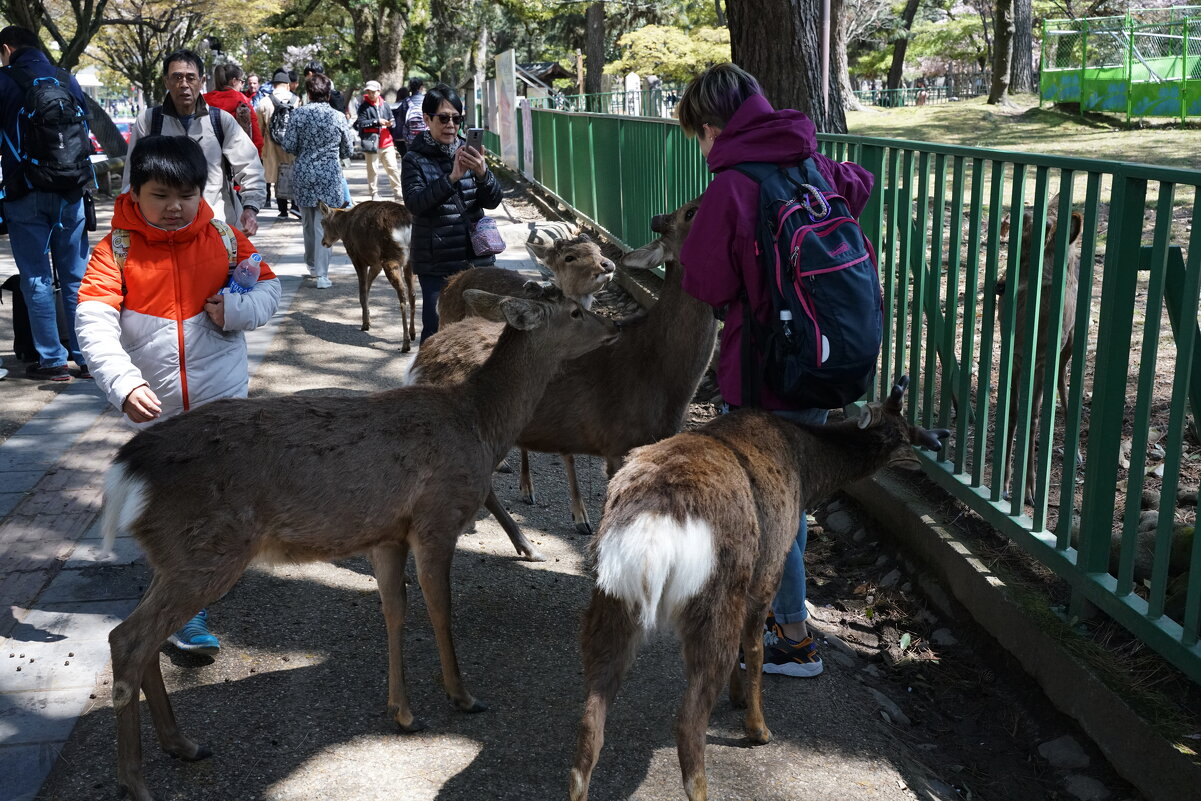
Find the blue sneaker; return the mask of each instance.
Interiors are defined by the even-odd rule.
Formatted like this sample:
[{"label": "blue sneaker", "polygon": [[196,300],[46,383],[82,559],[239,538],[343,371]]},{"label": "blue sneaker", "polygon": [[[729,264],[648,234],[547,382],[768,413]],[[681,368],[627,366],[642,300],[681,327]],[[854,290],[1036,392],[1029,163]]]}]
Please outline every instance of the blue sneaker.
[{"label": "blue sneaker", "polygon": [[207,610],[202,610],[182,628],[168,638],[170,643],[179,649],[186,652],[212,656],[219,652],[220,646],[217,637],[209,632],[207,624]]}]

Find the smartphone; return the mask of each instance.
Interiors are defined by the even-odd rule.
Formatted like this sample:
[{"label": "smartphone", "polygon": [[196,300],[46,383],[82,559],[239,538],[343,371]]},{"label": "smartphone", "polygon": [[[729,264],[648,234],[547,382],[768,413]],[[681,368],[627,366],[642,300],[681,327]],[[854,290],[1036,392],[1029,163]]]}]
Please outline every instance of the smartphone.
[{"label": "smartphone", "polygon": [[480,128],[468,128],[466,132],[466,145],[473,148],[476,152],[482,155],[484,152],[483,139],[484,129]]}]

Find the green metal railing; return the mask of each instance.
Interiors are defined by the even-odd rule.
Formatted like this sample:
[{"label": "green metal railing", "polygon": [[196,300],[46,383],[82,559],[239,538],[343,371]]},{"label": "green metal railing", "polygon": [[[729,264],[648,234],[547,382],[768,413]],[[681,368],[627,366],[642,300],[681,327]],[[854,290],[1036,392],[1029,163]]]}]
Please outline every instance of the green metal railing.
[{"label": "green metal railing", "polygon": [[678,99],[679,91],[668,88],[656,88],[631,91],[620,91],[605,93],[568,95],[560,94],[550,97],[530,99],[531,107],[539,109],[610,114],[626,116],[671,117]]},{"label": "green metal railing", "polygon": [[929,88],[900,88],[896,89],[856,90],[853,95],[862,103],[889,108],[933,104],[941,104],[949,102],[950,96],[947,89],[943,87],[931,87]]},{"label": "green metal railing", "polygon": [[[953,429],[951,445],[943,455],[923,455],[927,471],[942,487],[1065,580],[1071,595],[1064,615],[1081,615],[1095,605],[1201,683],[1201,552],[1189,526],[1177,524],[1177,491],[1201,459],[1201,443],[1185,430],[1190,408],[1201,402],[1198,297],[1201,292],[1201,171],[846,136],[822,136],[821,150],[835,159],[858,162],[876,175],[876,187],[860,221],[877,247],[888,321],[874,394],[880,396],[902,372],[911,375],[909,414],[919,424]],[[649,219],[699,194],[710,179],[703,159],[675,122],[539,110],[533,111],[533,179],[603,230],[631,247],[650,241]],[[1066,392],[1066,419],[1060,419],[1055,402],[1064,297],[1068,297],[1069,248],[1079,251],[1079,278]],[[1028,441],[1035,437],[1033,505],[1005,498],[1005,434],[1012,416],[1016,435],[1013,475],[1026,474]],[[1048,258],[1040,245],[1022,263],[1022,228],[1044,232],[1053,219],[1068,220],[1073,210],[1083,215],[1083,234],[1070,244],[1071,224],[1055,226]],[[1013,331],[1025,333],[1024,354],[1036,352],[1040,334],[1051,344],[1042,370],[1043,402],[1032,403],[1036,367],[1026,358],[1016,370]],[[1014,302],[1000,303],[994,289],[1003,270],[1010,301],[1025,268],[1042,279],[1031,283],[1026,317],[1018,319]],[[1159,491],[1156,519],[1139,508],[1144,488]],[[1033,207],[1030,220],[1013,213],[1008,238],[1002,225],[1012,210]],[[1051,309],[1049,330],[1039,330],[1039,306]]]}]

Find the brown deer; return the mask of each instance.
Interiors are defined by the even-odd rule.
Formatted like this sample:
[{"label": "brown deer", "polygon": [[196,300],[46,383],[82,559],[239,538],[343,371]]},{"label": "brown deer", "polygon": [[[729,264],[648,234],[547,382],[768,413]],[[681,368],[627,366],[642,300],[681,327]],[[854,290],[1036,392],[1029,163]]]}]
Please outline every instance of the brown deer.
[{"label": "brown deer", "polygon": [[120,528],[132,531],[154,569],[154,578],[134,612],[111,632],[114,710],[117,720],[118,781],[138,801],[152,801],[141,768],[138,689],[144,690],[161,745],[170,754],[194,761],[211,753],[178,730],[159,668],[158,648],[193,613],[229,591],[252,559],[326,560],[370,550],[384,610],[389,654],[388,711],[402,731],[424,728],[411,711],[406,691],[402,649],[406,610],[405,564],[411,549],[437,643],[444,688],[458,709],[473,713],[486,709],[464,686],[451,634],[450,568],[456,541],[489,494],[491,473],[528,421],[546,385],[564,359],[574,358],[616,339],[617,326],[590,313],[555,289],[533,287],[527,299],[468,292],[476,312],[508,324],[488,360],[461,385],[405,387],[361,398],[300,396],[218,401],[144,431],[120,449],[106,479],[102,526],[109,545]]},{"label": "brown deer", "polygon": [[[664,264],[665,278],[658,301],[647,313],[623,322],[623,336],[614,344],[567,363],[548,387],[533,418],[516,442],[524,449],[562,454],[567,468],[573,520],[578,531],[591,534],[592,528],[577,486],[572,453],[604,456],[610,476],[619,468],[629,449],[662,439],[679,431],[688,405],[711,359],[717,326],[711,308],[682,291],[683,269],[677,258],[700,203],[699,197],[668,214],[654,216],[651,227],[661,237],[621,258],[623,268],[648,269]],[[411,369],[409,381],[442,384],[458,382],[487,356],[491,334],[488,323],[466,320],[442,329],[422,346]],[[523,554],[520,530],[493,493],[485,503]],[[521,493],[526,502],[535,502],[527,461],[522,463]]]},{"label": "brown deer", "polygon": [[[603,255],[599,246],[584,233],[568,239],[556,240],[546,244],[530,242],[526,246],[553,274],[552,282],[569,297],[578,301],[587,309],[591,308],[595,294],[605,286],[613,276],[615,268],[614,263]],[[479,267],[462,271],[451,278],[438,296],[438,308],[440,327],[466,318],[468,310],[461,297],[466,289],[477,289],[501,295],[511,295],[519,292],[528,279],[514,270],[494,267]]]},{"label": "brown deer", "polygon": [[334,209],[322,202],[319,207],[322,214],[323,246],[328,247],[342,239],[357,275],[362,316],[361,330],[368,331],[370,327],[368,296],[372,284],[382,269],[398,295],[402,319],[402,352],[409,352],[415,335],[415,298],[412,266],[409,256],[412,216],[404,204],[388,201],[366,201],[345,209]]},{"label": "brown deer", "polygon": [[[1041,301],[1037,310],[1037,345],[1034,355],[1032,397],[1032,422],[1028,445],[1024,497],[1025,503],[1033,503],[1036,470],[1034,456],[1037,426],[1043,394],[1046,361],[1054,346],[1049,342],[1057,314],[1061,315],[1062,325],[1058,346],[1058,392],[1062,413],[1067,416],[1067,372],[1073,351],[1079,276],[1079,254],[1074,246],[1083,229],[1083,215],[1074,211],[1070,218],[1067,252],[1062,256],[1067,266],[1062,310],[1051,310],[1049,301],[1056,263],[1055,236],[1058,226],[1054,212],[1048,216],[1042,239],[1043,267],[1039,277]],[[1013,382],[1017,382],[1026,359],[1026,332],[1030,276],[1035,237],[1033,212],[1027,209],[1023,214],[1019,281],[1012,295],[1006,292],[1008,275],[999,276],[994,290],[1001,298],[1002,320],[1009,303],[1016,303],[1016,309],[1013,351]],[[1006,496],[1012,493],[1013,453],[1019,395],[1015,387],[1009,397],[1009,412],[1005,443]],[[1008,235],[1007,219],[1002,225],[1002,235]]]},{"label": "brown deer", "polygon": [[[720,417],[698,429],[634,450],[623,468],[611,479],[600,530],[591,547],[596,581],[581,633],[586,696],[569,787],[570,801],[586,801],[592,772],[603,743],[606,714],[642,639],[659,625],[672,624],[681,640],[687,683],[676,724],[677,749],[688,800],[706,801],[708,794],[704,763],[705,729],[726,676],[733,704],[747,707],[744,728],[752,744],[766,743],[772,737],[763,716],[761,695],[764,623],[803,510],[838,488],[869,475],[889,461],[917,464],[912,444],[939,450],[947,430],[929,432],[909,424],[902,415],[902,397],[908,381],[903,376],[885,401],[868,403],[860,418],[820,427],[797,424],[762,410],[745,409]],[[744,691],[736,660],[740,644],[744,653],[748,686]]]}]

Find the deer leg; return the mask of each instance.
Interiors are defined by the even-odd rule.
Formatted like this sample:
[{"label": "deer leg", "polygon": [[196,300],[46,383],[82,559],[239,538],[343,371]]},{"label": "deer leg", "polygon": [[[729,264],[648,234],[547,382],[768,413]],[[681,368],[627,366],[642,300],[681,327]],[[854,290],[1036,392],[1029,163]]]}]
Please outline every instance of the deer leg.
[{"label": "deer leg", "polygon": [[409,323],[406,313],[406,299],[403,285],[398,270],[398,263],[392,259],[386,259],[383,268],[388,279],[394,288],[398,296],[402,320],[402,327],[403,341],[401,352],[409,352],[411,348],[411,340],[409,334]]},{"label": "deer leg", "polygon": [[[1026,472],[1024,484],[1024,503],[1034,505],[1034,497],[1036,477],[1035,449],[1037,433],[1041,428],[1039,417],[1043,392],[1042,392],[1041,372],[1035,376],[1035,381],[1032,390],[1031,417],[1032,415],[1027,448],[1027,457]],[[1041,369],[1041,365],[1035,365]]]},{"label": "deer leg", "polygon": [[526,503],[532,505],[536,503],[536,499],[531,479],[528,452],[525,448],[521,448],[521,464],[519,486],[522,500]]},{"label": "deer leg", "polygon": [[519,554],[534,562],[546,561],[546,557],[537,550],[526,538],[523,532],[496,497],[494,490],[490,489],[485,502],[485,507],[496,519],[510,539]]},{"label": "deer leg", "polygon": [[416,339],[415,326],[415,306],[414,275],[411,260],[406,257],[403,272],[408,301],[409,312],[408,321],[408,339],[411,341]]},{"label": "deer leg", "polygon": [[379,268],[367,265],[356,259],[353,261],[358,281],[359,297],[362,313],[362,320],[361,331],[370,331],[370,318],[368,298],[370,286],[378,272]]},{"label": "deer leg", "polygon": [[739,614],[733,617],[711,617],[693,630],[682,634],[685,666],[688,683],[676,722],[677,748],[685,792],[690,801],[707,801],[708,793],[704,762],[705,730],[725,678],[735,659],[740,625],[745,617]]},{"label": "deer leg", "polygon": [[[771,741],[772,735],[766,723],[763,712],[762,699],[763,664],[764,656],[763,635],[768,606],[764,605],[754,613],[748,614],[741,635],[741,642],[746,674],[745,694],[740,697],[747,709],[744,720],[744,729],[749,740],[755,744],[765,744]],[[736,699],[733,684],[731,681],[731,699]],[[739,671],[736,663],[731,673],[736,676]]]},{"label": "deer leg", "polygon": [[453,529],[454,535],[447,537],[444,532],[427,531],[414,537],[414,547],[419,581],[425,598],[441,661],[443,687],[457,708],[472,713],[485,711],[487,706],[475,699],[465,687],[456,657],[451,626],[452,619],[450,585],[450,571],[457,534],[463,528],[461,524]]},{"label": "deer leg", "polygon": [[593,532],[587,511],[579,492],[573,454],[561,454],[566,470],[571,502],[571,509],[573,521],[578,532],[585,535],[591,535]]},{"label": "deer leg", "polygon": [[575,758],[570,774],[569,801],[587,801],[592,771],[598,759],[603,743],[607,710],[619,690],[623,678],[634,658],[638,643],[639,626],[623,602],[595,590],[585,617],[582,636],[586,691],[586,699],[578,734]]},{"label": "deer leg", "polygon": [[[171,754],[188,759],[199,759],[208,756],[210,752],[182,735],[176,725],[158,665],[158,650],[162,642],[210,599],[220,596],[189,591],[202,573],[189,574],[190,583],[181,575],[159,570],[140,602],[127,619],[113,629],[109,636],[113,677],[112,700],[117,723],[118,782],[135,801],[154,801],[143,777],[140,731],[139,687],[144,689],[162,746]],[[242,571],[236,570],[229,582],[231,586]]]},{"label": "deer leg", "polygon": [[370,554],[383,607],[388,643],[388,713],[402,731],[412,733],[426,728],[425,722],[416,718],[411,711],[406,691],[403,651],[403,640],[407,606],[407,590],[405,582],[405,570],[409,549],[408,542],[396,541],[373,548]]},{"label": "deer leg", "polygon": [[[1072,355],[1074,335],[1068,331],[1063,348],[1061,348],[1058,376],[1058,382],[1059,400],[1063,419],[1066,423],[1068,412],[1067,400],[1068,396],[1067,387],[1067,380],[1068,366]],[[1075,451],[1075,460],[1074,467],[1080,467],[1082,460],[1078,444]]]}]

